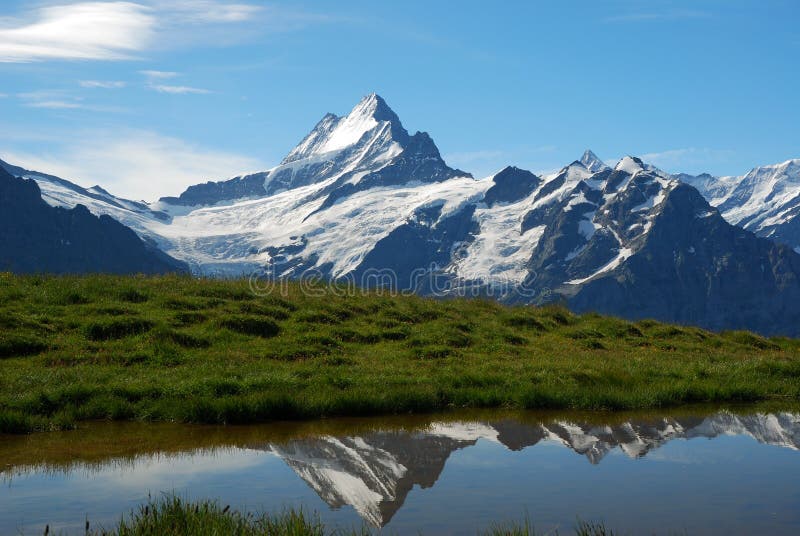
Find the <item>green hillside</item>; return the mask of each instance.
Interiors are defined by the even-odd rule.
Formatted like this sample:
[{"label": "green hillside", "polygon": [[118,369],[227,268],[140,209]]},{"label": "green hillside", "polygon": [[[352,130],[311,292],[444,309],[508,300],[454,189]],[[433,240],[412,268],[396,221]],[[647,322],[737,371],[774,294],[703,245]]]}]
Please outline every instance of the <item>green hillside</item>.
[{"label": "green hillside", "polygon": [[767,339],[745,332],[716,333],[650,321],[631,322],[595,315],[576,316],[561,308],[507,307],[488,300],[434,300],[411,296],[341,295],[321,287],[312,296],[291,285],[285,295],[257,296],[244,280],[227,281],[172,277],[46,277],[0,274],[0,432],[23,432],[71,427],[78,421],[98,419],[238,423],[331,416],[421,412],[460,407],[557,408],[617,410],[671,406],[689,403],[775,400],[800,401],[800,341],[778,338]]}]

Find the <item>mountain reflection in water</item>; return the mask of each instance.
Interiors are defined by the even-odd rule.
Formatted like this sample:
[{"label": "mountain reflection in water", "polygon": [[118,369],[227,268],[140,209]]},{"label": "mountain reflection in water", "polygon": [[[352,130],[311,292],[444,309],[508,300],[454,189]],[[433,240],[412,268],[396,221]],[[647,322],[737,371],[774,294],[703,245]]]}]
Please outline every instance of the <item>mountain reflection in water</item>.
[{"label": "mountain reflection in water", "polygon": [[497,442],[512,450],[520,450],[546,440],[558,442],[577,453],[585,456],[590,463],[597,464],[611,451],[618,448],[631,458],[638,458],[674,439],[713,438],[722,435],[747,435],[762,443],[798,450],[800,446],[800,415],[788,413],[759,414],[739,416],[725,411],[705,418],[668,418],[645,422],[628,421],[617,425],[599,425],[560,421],[531,425],[510,419],[493,422],[447,422],[433,423],[426,429],[414,432],[376,431],[357,436],[345,437],[326,436],[295,440],[263,447],[281,457],[331,508],[352,505],[365,520],[376,526],[384,526],[400,508],[414,485],[429,489],[435,484],[452,452],[474,445],[480,439]]},{"label": "mountain reflection in water", "polygon": [[[0,438],[0,475],[10,483],[5,492],[12,499],[17,488],[42,477],[56,478],[59,474],[91,480],[93,472],[99,474],[115,468],[135,476],[155,460],[173,458],[202,471],[214,467],[216,455],[258,457],[279,458],[334,510],[349,505],[369,524],[382,528],[399,512],[413,487],[434,488],[452,453],[478,444],[516,452],[538,444],[559,444],[586,458],[590,464],[601,464],[608,454],[616,451],[630,458],[642,458],[672,440],[729,436],[748,436],[762,444],[800,450],[800,413],[780,412],[769,413],[717,411],[710,414],[683,414],[671,417],[609,414],[549,414],[526,412],[448,414],[437,416],[392,417],[380,419],[336,419],[304,423],[278,423],[238,427],[211,427],[161,424],[113,423],[91,425],[74,432]],[[275,490],[268,493],[263,484],[272,473],[248,475],[253,487],[247,501],[271,508],[282,506],[278,500],[294,500]],[[48,499],[39,492],[31,492],[31,500],[54,501],[52,490]],[[503,488],[482,490],[489,496],[505,497]],[[226,475],[223,469],[216,481],[235,482],[237,477]],[[17,523],[10,510],[0,522]],[[202,498],[205,488],[192,488]],[[530,454],[539,457],[547,453],[538,451]],[[30,503],[30,513],[40,509]],[[48,487],[46,479],[38,485]]]}]

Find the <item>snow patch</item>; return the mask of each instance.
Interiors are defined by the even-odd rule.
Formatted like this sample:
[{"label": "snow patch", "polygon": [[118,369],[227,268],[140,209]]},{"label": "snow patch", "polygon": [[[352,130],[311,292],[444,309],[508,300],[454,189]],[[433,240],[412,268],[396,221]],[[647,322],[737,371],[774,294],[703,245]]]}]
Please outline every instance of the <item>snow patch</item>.
[{"label": "snow patch", "polygon": [[571,285],[579,285],[584,283],[595,277],[614,270],[633,254],[633,250],[629,248],[621,248],[615,258],[601,268],[593,274],[585,278],[567,281],[566,284]]},{"label": "snow patch", "polygon": [[656,194],[652,196],[642,203],[636,206],[631,209],[632,212],[638,212],[651,209],[659,205],[663,202],[666,197],[666,193],[664,189],[662,189]]},{"label": "snow patch", "polygon": [[[467,280],[487,279],[502,282],[518,282],[524,280],[528,272],[525,266],[542,236],[546,226],[541,226],[521,232],[523,216],[531,209],[531,203],[535,193],[526,199],[513,203],[488,208],[481,206],[475,211],[474,218],[478,223],[480,232],[466,248],[464,258],[457,261],[455,268],[458,276]],[[475,183],[487,183],[486,188],[491,187],[491,182],[484,179]]]},{"label": "snow patch", "polygon": [[593,220],[595,213],[593,210],[592,212],[588,212],[583,215],[583,219],[578,222],[578,231],[587,241],[590,240],[596,231],[597,227],[593,222]]}]

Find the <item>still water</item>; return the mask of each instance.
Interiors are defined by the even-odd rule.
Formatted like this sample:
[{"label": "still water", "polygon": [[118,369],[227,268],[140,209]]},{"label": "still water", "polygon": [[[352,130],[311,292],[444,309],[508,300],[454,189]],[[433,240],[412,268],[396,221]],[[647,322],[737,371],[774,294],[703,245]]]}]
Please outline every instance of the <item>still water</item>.
[{"label": "still water", "polygon": [[68,533],[81,533],[87,515],[94,525],[111,526],[150,494],[175,493],[188,498],[213,498],[237,508],[263,512],[290,506],[316,511],[327,525],[349,528],[365,524],[391,534],[475,534],[495,521],[530,519],[538,531],[570,532],[577,519],[602,522],[627,534],[799,534],[800,525],[800,413],[741,410],[684,410],[662,415],[642,414],[461,413],[405,418],[327,420],[309,423],[281,423],[242,427],[210,427],[179,425],[95,424],[77,431],[17,437],[0,436],[0,534],[41,534],[45,524]]}]

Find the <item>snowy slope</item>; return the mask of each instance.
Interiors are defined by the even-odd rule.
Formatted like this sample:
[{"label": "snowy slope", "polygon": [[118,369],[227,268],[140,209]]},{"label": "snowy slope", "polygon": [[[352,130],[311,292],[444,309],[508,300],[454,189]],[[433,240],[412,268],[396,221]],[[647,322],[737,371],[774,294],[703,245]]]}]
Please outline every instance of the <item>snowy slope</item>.
[{"label": "snowy slope", "polygon": [[487,185],[470,178],[459,178],[442,183],[424,184],[411,184],[393,188],[373,188],[350,196],[324,211],[316,212],[323,199],[319,198],[307,203],[298,203],[298,198],[312,197],[330,182],[295,189],[261,199],[219,207],[201,208],[182,216],[175,216],[170,225],[150,222],[148,229],[165,237],[170,244],[166,250],[178,258],[199,261],[198,269],[203,273],[210,267],[230,273],[247,271],[251,266],[290,260],[295,257],[316,258],[315,266],[331,264],[330,275],[339,277],[353,270],[380,239],[412,217],[418,207],[440,204],[444,216],[472,198],[479,196]]},{"label": "snowy slope", "polygon": [[762,236],[790,246],[800,253],[800,159],[793,159],[779,164],[757,167],[741,177],[714,177],[706,174],[696,177],[684,175],[679,178],[698,188],[712,205],[716,206],[726,220]]}]

